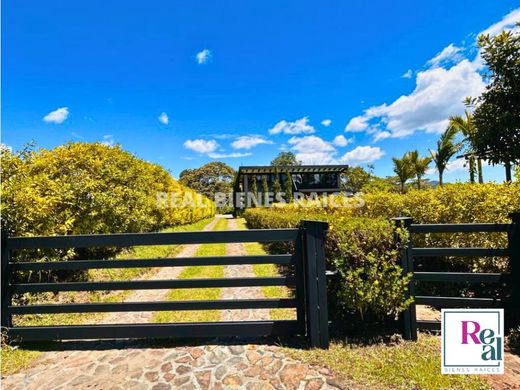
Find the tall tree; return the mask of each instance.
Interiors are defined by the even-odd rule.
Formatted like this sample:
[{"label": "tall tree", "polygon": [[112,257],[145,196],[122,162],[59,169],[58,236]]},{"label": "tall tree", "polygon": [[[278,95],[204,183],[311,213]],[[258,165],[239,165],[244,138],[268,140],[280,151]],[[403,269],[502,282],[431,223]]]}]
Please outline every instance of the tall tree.
[{"label": "tall tree", "polygon": [[266,175],[262,175],[262,180],[261,180],[263,204],[264,206],[267,205],[267,198],[269,194],[269,189]]},{"label": "tall tree", "polygon": [[404,193],[405,189],[406,182],[410,179],[414,177],[415,173],[414,172],[413,166],[411,162],[409,153],[407,151],[400,159],[393,156],[392,160],[394,165],[393,169],[397,176],[401,187],[401,192]]},{"label": "tall tree", "polygon": [[253,206],[256,205],[258,198],[258,192],[257,179],[256,175],[254,175],[250,177],[251,183],[249,191],[253,196],[255,200],[253,204]]},{"label": "tall tree", "polygon": [[289,166],[301,165],[301,161],[298,161],[295,154],[289,151],[283,151],[278,154],[278,156],[271,161],[271,166],[276,166],[280,167]]},{"label": "tall tree", "polygon": [[182,171],[179,176],[179,181],[183,184],[207,196],[213,200],[217,192],[228,193],[232,191],[232,183],[234,178],[235,172],[233,168],[222,162],[217,161],[208,163],[197,169],[187,169]]},{"label": "tall tree", "polygon": [[280,182],[279,172],[277,168],[275,167],[274,177],[273,184],[273,191],[275,198],[282,192],[282,190]]},{"label": "tall tree", "polygon": [[289,203],[293,201],[293,184],[290,172],[287,170],[285,173],[285,187],[286,201]]},{"label": "tall tree", "polygon": [[371,173],[361,167],[349,167],[346,172],[342,176],[342,181],[341,185],[342,189],[355,193],[360,191],[372,178]]},{"label": "tall tree", "polygon": [[416,150],[409,152],[409,158],[414,174],[417,179],[417,188],[421,190],[421,179],[425,174],[432,159],[431,157],[420,157],[419,152]]},{"label": "tall tree", "polygon": [[477,104],[474,113],[474,119],[476,130],[475,150],[481,155],[485,155],[489,162],[504,164],[506,168],[506,180],[511,181],[511,165],[520,163],[520,32],[511,30],[503,32],[495,36],[483,35],[479,37],[478,44],[481,49],[481,54],[489,72],[489,82],[484,92],[477,100]]},{"label": "tall tree", "polygon": [[448,126],[437,142],[437,149],[434,151],[429,149],[433,161],[437,169],[439,176],[439,183],[442,187],[443,183],[443,174],[449,161],[453,155],[457,153],[460,148],[461,144],[454,141],[458,132],[457,128],[452,126]]},{"label": "tall tree", "polygon": [[[475,155],[477,152],[477,133],[472,114],[466,109],[464,116],[451,116],[449,119],[450,126],[455,128],[463,134],[464,138],[465,149],[468,154],[470,177],[470,182],[475,183],[475,171],[477,171],[479,183],[483,183],[482,161],[479,155],[476,159]],[[467,104],[471,104],[469,101]]]}]

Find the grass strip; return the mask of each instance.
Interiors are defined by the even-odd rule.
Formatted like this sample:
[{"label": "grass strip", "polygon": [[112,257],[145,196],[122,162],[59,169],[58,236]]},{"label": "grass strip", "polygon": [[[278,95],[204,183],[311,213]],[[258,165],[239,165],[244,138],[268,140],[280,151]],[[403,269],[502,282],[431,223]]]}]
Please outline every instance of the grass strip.
[{"label": "grass strip", "polygon": [[392,345],[381,343],[369,345],[362,345],[339,343],[332,343],[329,350],[312,349],[310,350],[285,348],[286,353],[292,357],[309,364],[324,365],[339,375],[352,381],[354,387],[385,389],[453,389],[480,390],[489,388],[485,380],[477,375],[441,375],[440,360],[440,342],[439,337],[426,334],[420,334],[417,342],[404,341]]},{"label": "grass strip", "polygon": [[[287,287],[281,286],[264,286],[260,288],[265,298],[287,298],[292,296],[291,292]],[[264,277],[279,276],[279,272],[275,264],[253,264],[252,266],[255,277]],[[270,316],[272,320],[283,320],[296,319],[296,314],[295,309],[270,309]],[[243,243],[247,255],[263,255],[268,254],[264,249],[260,243],[257,242]],[[247,229],[244,219],[237,219],[237,227],[242,230]]]},{"label": "grass strip", "polygon": [[[220,317],[220,310],[200,310],[196,311],[167,311],[154,313],[153,322],[165,323],[180,322],[212,322],[219,321]],[[176,289],[172,290],[168,293],[167,300],[174,301],[201,300],[214,300],[221,297],[221,288],[202,288],[200,289]],[[212,278],[224,278],[224,266],[219,265],[213,266],[193,266],[185,267],[177,279]],[[196,253],[195,257],[210,256],[223,256],[227,253],[225,243],[219,243],[217,244],[204,244],[199,247]],[[227,230],[228,220],[223,218],[218,221],[213,230]]]}]

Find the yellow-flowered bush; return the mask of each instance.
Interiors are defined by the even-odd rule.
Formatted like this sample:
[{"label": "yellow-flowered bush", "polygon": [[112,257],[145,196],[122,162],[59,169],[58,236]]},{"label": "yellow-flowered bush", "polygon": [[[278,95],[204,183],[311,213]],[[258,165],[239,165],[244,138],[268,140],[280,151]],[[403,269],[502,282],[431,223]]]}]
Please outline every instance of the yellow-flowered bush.
[{"label": "yellow-flowered bush", "polygon": [[1,201],[2,223],[11,235],[25,236],[38,235],[85,234],[156,231],[169,226],[190,223],[214,215],[215,210],[214,203],[207,198],[199,196],[198,204],[190,203],[176,207],[161,207],[156,196],[161,193],[174,194],[180,197],[197,198],[198,194],[180,184],[163,168],[158,165],[144,161],[116,146],[110,146],[99,143],[86,143],[78,142],[62,145],[50,150],[44,149],[24,151],[20,153],[13,153],[7,149],[2,150],[2,177]]}]

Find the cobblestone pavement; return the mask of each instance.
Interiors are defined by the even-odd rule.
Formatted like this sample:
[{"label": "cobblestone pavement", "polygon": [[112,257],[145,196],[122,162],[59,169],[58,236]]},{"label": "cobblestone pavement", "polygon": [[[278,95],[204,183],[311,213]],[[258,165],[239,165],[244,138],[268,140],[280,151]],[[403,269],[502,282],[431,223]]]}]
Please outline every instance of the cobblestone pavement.
[{"label": "cobblestone pavement", "polygon": [[[270,309],[244,309],[242,310],[225,310],[221,311],[221,321],[227,321],[256,320],[270,320]],[[242,288],[226,288],[222,289],[222,299],[256,299],[265,298],[260,287],[244,287]],[[231,265],[225,267],[224,271],[225,277],[231,278],[244,277],[253,277],[255,276],[251,265]],[[242,243],[228,243],[226,246],[226,254],[230,256],[237,256],[248,255]],[[228,219],[228,230],[239,230],[235,219]]]},{"label": "cobblestone pavement", "polygon": [[[126,341],[106,342],[73,342],[60,344],[61,350],[45,353],[37,359],[31,368],[2,379],[2,389],[42,390],[79,389],[237,389],[255,390],[260,389],[299,389],[308,390],[348,388],[345,384],[339,383],[328,369],[304,364],[284,355],[283,350],[277,346],[265,344],[235,344],[235,340],[214,340],[209,345],[159,346],[150,343]],[[246,314],[236,312],[222,315],[225,320],[268,318],[268,314]],[[237,277],[253,275],[251,267],[228,267],[225,276]],[[136,316],[117,316],[117,322],[145,322],[152,317]],[[240,245],[227,247],[228,254],[241,254],[244,248]],[[158,299],[150,296],[132,295],[127,300],[132,301],[140,299]],[[247,297],[261,297],[261,289],[251,289]],[[231,295],[223,291],[223,299],[234,298],[236,291]],[[187,256],[195,254],[187,249],[177,256]],[[153,278],[175,276],[172,274],[155,274]],[[236,227],[235,221],[230,220],[229,229]],[[114,321],[113,316],[106,319]],[[239,297],[244,298],[243,291]]]}]

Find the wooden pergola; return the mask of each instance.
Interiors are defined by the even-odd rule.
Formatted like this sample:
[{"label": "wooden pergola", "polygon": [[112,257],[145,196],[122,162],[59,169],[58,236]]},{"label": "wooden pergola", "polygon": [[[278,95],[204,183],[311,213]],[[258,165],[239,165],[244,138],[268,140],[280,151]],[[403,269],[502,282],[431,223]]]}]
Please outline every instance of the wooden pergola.
[{"label": "wooden pergola", "polygon": [[294,165],[292,166],[243,166],[239,167],[234,183],[233,190],[233,198],[235,214],[244,208],[236,203],[237,193],[243,193],[248,194],[250,191],[250,184],[255,178],[259,187],[263,177],[266,181],[270,192],[273,190],[273,184],[277,175],[282,188],[288,172],[290,174],[294,192],[328,194],[340,191],[340,174],[348,169],[348,165]]}]

